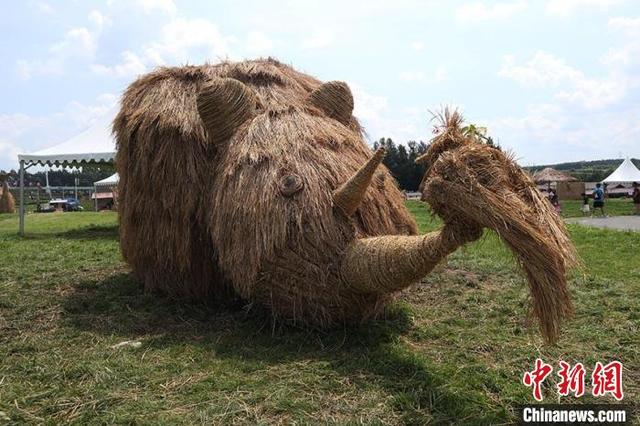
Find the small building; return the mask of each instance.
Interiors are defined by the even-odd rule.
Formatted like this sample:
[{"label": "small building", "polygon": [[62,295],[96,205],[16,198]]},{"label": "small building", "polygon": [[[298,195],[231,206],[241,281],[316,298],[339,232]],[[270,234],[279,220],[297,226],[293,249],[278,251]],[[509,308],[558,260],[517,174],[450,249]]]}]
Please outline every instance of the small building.
[{"label": "small building", "polygon": [[91,197],[92,200],[94,200],[94,205],[97,211],[107,210],[111,210],[115,208],[115,197],[113,192],[94,192]]},{"label": "small building", "polygon": [[533,178],[535,183],[539,185],[538,187],[542,192],[547,192],[553,189],[560,199],[580,199],[582,194],[585,190],[584,183],[578,181],[574,177],[549,167],[534,173]]},{"label": "small building", "polygon": [[94,201],[95,211],[107,210],[111,210],[117,207],[117,187],[119,180],[119,176],[117,173],[94,183],[95,192],[91,197]]}]

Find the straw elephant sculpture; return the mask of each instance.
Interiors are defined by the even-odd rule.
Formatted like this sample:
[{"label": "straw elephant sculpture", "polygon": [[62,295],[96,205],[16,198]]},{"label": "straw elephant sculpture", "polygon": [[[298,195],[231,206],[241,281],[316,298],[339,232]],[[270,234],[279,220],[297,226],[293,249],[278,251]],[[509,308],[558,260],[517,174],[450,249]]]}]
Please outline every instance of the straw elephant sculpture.
[{"label": "straw elephant sculpture", "polygon": [[[118,146],[116,165],[121,178],[119,186],[120,240],[123,256],[147,291],[203,301],[223,302],[240,299],[266,308],[279,318],[320,328],[375,317],[398,292],[426,276],[445,256],[482,235],[482,228],[492,224],[464,217],[464,212],[436,210],[445,221],[441,230],[421,236],[391,175],[381,163],[383,151],[373,153],[363,139],[363,130],[353,114],[354,100],[347,84],[340,82],[323,82],[271,59],[209,65],[160,68],[134,81],[123,95],[121,109],[113,124]],[[557,281],[539,291],[533,287],[534,303],[542,296],[542,306],[535,311],[543,324],[542,331],[550,340],[557,336],[557,324],[569,309],[544,300],[559,297],[562,303],[568,301],[563,279],[556,275]],[[427,200],[443,196],[426,181],[424,185]],[[558,255],[559,275],[564,275],[565,257]]]}]

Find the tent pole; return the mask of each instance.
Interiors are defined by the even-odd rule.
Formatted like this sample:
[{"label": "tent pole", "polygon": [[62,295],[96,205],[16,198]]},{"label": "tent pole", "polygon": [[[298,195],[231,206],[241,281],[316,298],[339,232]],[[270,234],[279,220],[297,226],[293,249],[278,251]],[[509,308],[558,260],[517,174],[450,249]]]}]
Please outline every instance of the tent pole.
[{"label": "tent pole", "polygon": [[24,190],[24,181],[25,165],[23,160],[20,161],[19,177],[20,189],[19,194],[20,192],[19,216],[19,235],[24,237],[24,227],[25,213]]}]

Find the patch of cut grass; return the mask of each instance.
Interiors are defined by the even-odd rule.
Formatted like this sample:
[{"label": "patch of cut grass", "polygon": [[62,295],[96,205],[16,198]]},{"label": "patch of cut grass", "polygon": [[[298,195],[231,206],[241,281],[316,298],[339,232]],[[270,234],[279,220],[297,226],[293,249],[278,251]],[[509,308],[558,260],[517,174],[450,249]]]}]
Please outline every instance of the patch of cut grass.
[{"label": "patch of cut grass", "polygon": [[[614,198],[612,199],[606,199],[605,204],[605,213],[611,216],[631,215],[634,214],[634,206],[630,198]],[[581,209],[583,204],[582,200],[561,200],[562,216],[565,217],[582,217],[583,215]],[[591,213],[593,213],[593,200],[590,201]]]}]

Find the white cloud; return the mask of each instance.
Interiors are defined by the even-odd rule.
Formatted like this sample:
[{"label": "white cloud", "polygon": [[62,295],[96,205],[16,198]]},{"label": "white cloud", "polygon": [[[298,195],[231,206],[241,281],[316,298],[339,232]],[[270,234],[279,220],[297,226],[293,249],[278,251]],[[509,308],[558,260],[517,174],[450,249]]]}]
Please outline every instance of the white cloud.
[{"label": "white cloud", "polygon": [[103,29],[111,24],[111,20],[100,12],[93,9],[88,16],[91,26],[80,26],[69,29],[60,40],[50,45],[45,57],[28,60],[24,59],[17,60],[15,67],[17,75],[22,79],[27,80],[36,75],[59,75],[64,73],[69,63],[90,63],[95,56],[98,46],[98,39]]},{"label": "white cloud", "polygon": [[567,16],[571,14],[575,11],[579,11],[584,10],[589,7],[594,7],[602,9],[606,9],[610,7],[623,2],[625,0],[548,0],[546,4],[546,10],[548,14],[559,16]]},{"label": "white cloud", "polygon": [[257,31],[250,31],[246,37],[245,48],[249,53],[262,53],[269,52],[273,47],[273,43],[271,39],[267,37],[264,33]]},{"label": "white cloud", "polygon": [[[550,104],[535,104],[529,106],[524,114],[499,118],[488,121],[489,133],[497,136],[503,147],[514,152],[522,165],[545,164],[566,161],[575,161],[596,158],[616,158],[621,154],[635,156],[639,154],[637,141],[640,136],[640,125],[636,119],[640,111],[638,107],[616,111],[597,111],[578,113],[573,108]],[[536,141],[532,145],[529,141]]]},{"label": "white cloud", "polygon": [[36,9],[39,13],[43,14],[48,15],[54,14],[55,12],[54,8],[49,4],[45,2],[41,1],[41,2],[36,3]]},{"label": "white cloud", "polygon": [[373,95],[369,93],[359,85],[354,83],[348,85],[351,89],[354,97],[354,116],[363,120],[377,120],[381,118],[381,114],[388,108],[388,99],[385,97]]},{"label": "white cloud", "polygon": [[420,71],[404,71],[399,74],[399,76],[400,80],[408,82],[420,81],[424,81],[426,79],[426,75],[424,72]]},{"label": "white cloud", "polygon": [[482,1],[464,4],[456,10],[456,19],[461,22],[473,22],[495,20],[502,20],[510,18],[516,14],[522,12],[527,8],[527,4],[525,0],[514,0],[516,1],[493,3],[495,4],[488,4]]},{"label": "white cloud", "polygon": [[629,17],[614,17],[609,19],[608,26],[613,29],[625,31],[629,35],[640,35],[640,17],[633,18]]},{"label": "white cloud", "polygon": [[162,28],[160,40],[147,45],[144,50],[145,57],[156,65],[183,63],[191,62],[195,59],[214,60],[229,54],[229,43],[233,40],[222,35],[215,24],[203,18],[190,19],[176,18]]},{"label": "white cloud", "polygon": [[421,41],[415,41],[410,44],[411,48],[417,51],[420,51],[424,49],[424,43]]},{"label": "white cloud", "polygon": [[70,102],[65,108],[60,111],[41,116],[33,116],[21,113],[7,114],[0,114],[0,169],[8,170],[17,168],[17,154],[26,152],[38,150],[61,142],[86,128],[110,110],[117,102],[118,97],[111,93],[105,93],[96,97],[94,103],[86,104],[76,101]]},{"label": "white cloud", "polygon": [[621,32],[629,38],[622,45],[611,47],[601,59],[601,62],[610,69],[617,80],[626,82],[628,86],[633,87],[640,86],[640,17],[636,18],[624,17],[618,17],[609,19],[609,27],[614,30]]},{"label": "white cloud", "polygon": [[396,114],[389,108],[389,101],[386,97],[372,94],[356,83],[348,83],[354,96],[354,115],[365,128],[370,144],[382,137],[389,137],[398,142],[404,143],[410,140],[424,140],[429,137],[430,126],[429,119],[430,115],[427,108],[401,108]]},{"label": "white cloud", "polygon": [[17,156],[22,152],[22,148],[15,144],[11,142],[4,140],[0,136],[0,170],[8,171],[12,169],[17,169]]},{"label": "white cloud", "polygon": [[[607,53],[601,57],[602,69],[597,77],[574,67],[551,53],[539,51],[526,61],[520,62],[513,56],[505,56],[500,75],[515,81],[523,87],[549,90],[551,96],[543,103],[530,105],[525,113],[491,120],[489,124],[490,132],[496,135],[519,155],[525,158],[527,164],[596,158],[613,158],[621,155],[639,156],[640,125],[637,119],[640,114],[640,108],[637,102],[640,85],[640,41],[636,31],[640,21],[635,18],[625,17],[609,19],[609,28],[619,31],[629,37],[622,44],[611,46]],[[538,97],[543,96],[546,91],[539,91]],[[534,145],[519,141],[535,141]]]},{"label": "white cloud", "polygon": [[100,64],[94,64],[91,68],[96,74],[116,77],[117,78],[128,78],[135,77],[145,72],[147,68],[141,58],[129,50],[122,52],[122,62],[112,66],[108,66]]},{"label": "white cloud", "polygon": [[92,10],[88,16],[89,21],[95,26],[98,31],[100,31],[105,27],[109,26],[113,23],[110,18],[97,10]]},{"label": "white cloud", "polygon": [[[177,65],[196,62],[215,61],[220,58],[230,57],[230,45],[238,42],[235,38],[223,36],[214,23],[202,18],[191,19],[177,18],[172,20],[161,28],[159,38],[142,46],[140,54],[127,49],[121,53],[122,61],[114,65],[94,64],[90,68],[97,74],[123,78],[128,78],[136,76],[148,69],[160,65]],[[268,49],[270,41],[258,33],[250,33],[246,43],[253,42],[252,48]]]},{"label": "white cloud", "polygon": [[97,96],[95,103],[90,104],[86,104],[76,101],[70,102],[66,108],[61,112],[53,115],[69,122],[71,126],[74,126],[80,129],[88,127],[92,124],[99,118],[103,116],[113,108],[117,103],[119,98],[116,94],[110,93],[104,93]]},{"label": "white cloud", "polygon": [[564,80],[574,80],[582,78],[582,73],[565,64],[564,61],[544,51],[538,51],[529,61],[521,65],[516,64],[515,58],[510,55],[505,56],[499,75],[505,77],[512,79],[525,86],[529,86],[540,87],[550,85],[556,86]]},{"label": "white cloud", "polygon": [[174,15],[177,11],[177,8],[173,0],[138,0],[138,3],[141,5],[145,12],[149,13],[157,10],[170,15]]},{"label": "white cloud", "polygon": [[553,88],[557,90],[555,94],[556,99],[578,104],[587,108],[600,108],[615,103],[625,96],[629,87],[629,82],[618,75],[612,75],[608,78],[604,79],[589,78],[581,71],[566,64],[563,60],[543,51],[539,51],[527,62],[521,65],[517,65],[513,56],[505,56],[499,75],[514,80],[525,87]]},{"label": "white cloud", "polygon": [[323,48],[329,46],[333,44],[335,40],[335,35],[331,32],[326,30],[322,30],[314,33],[309,37],[302,40],[301,45],[302,49],[312,49]]},{"label": "white cloud", "polygon": [[21,79],[26,80],[30,79],[32,75],[32,66],[28,61],[21,59],[17,61],[16,66],[16,71],[18,75]]},{"label": "white cloud", "polygon": [[96,35],[87,28],[85,27],[78,27],[68,30],[63,40],[52,45],[49,50],[53,55],[57,55],[61,57],[80,56],[86,56],[91,57],[95,54],[96,48]]},{"label": "white cloud", "polygon": [[404,71],[399,74],[400,80],[407,82],[415,82],[432,83],[445,81],[448,77],[448,73],[446,67],[440,64],[434,71],[433,73],[426,73],[422,71]]},{"label": "white cloud", "polygon": [[177,12],[177,7],[173,0],[107,0],[107,6],[111,8],[121,8],[125,10],[129,10],[133,7],[144,12],[146,14],[150,14],[155,12],[159,12],[171,16],[175,15]]}]

